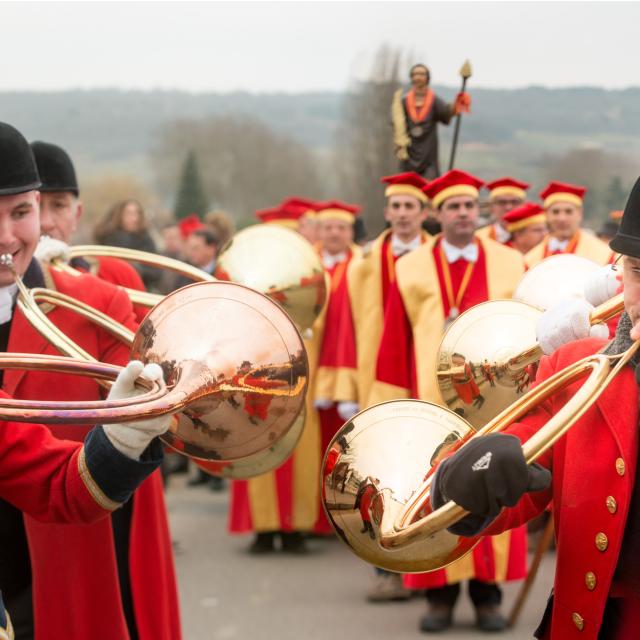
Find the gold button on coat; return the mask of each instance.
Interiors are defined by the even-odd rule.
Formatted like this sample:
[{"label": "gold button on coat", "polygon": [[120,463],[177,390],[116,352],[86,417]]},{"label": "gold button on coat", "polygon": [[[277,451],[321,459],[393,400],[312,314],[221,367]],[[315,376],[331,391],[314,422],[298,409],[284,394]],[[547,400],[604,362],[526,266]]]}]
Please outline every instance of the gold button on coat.
[{"label": "gold button on coat", "polygon": [[617,458],[615,464],[617,473],[621,476],[624,476],[625,472],[625,463],[623,459],[621,458]]},{"label": "gold button on coat", "polygon": [[603,552],[607,549],[608,545],[608,538],[604,533],[600,532],[595,535],[595,544],[598,550]]},{"label": "gold button on coat", "polygon": [[606,506],[608,510],[611,514],[615,514],[617,510],[617,503],[616,499],[612,496],[608,496],[606,499]]},{"label": "gold button on coat", "polygon": [[577,614],[579,613],[573,612],[572,617],[574,624],[579,631],[582,631],[584,627],[584,620],[581,615]]},{"label": "gold button on coat", "polygon": [[595,574],[590,571],[585,574],[585,583],[587,587],[590,591],[594,590],[597,582]]}]

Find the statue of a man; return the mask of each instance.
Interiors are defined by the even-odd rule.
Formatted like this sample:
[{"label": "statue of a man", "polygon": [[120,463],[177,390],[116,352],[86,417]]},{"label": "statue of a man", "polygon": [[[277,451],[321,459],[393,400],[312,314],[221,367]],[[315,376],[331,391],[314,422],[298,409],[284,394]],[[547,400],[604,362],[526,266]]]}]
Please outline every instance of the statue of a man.
[{"label": "statue of a man", "polygon": [[453,116],[469,111],[470,98],[467,93],[459,93],[454,103],[447,103],[436,95],[430,87],[430,73],[425,64],[414,64],[410,71],[411,87],[407,92],[401,88],[394,95],[392,106],[392,117],[396,155],[400,162],[400,171],[414,171],[429,180],[439,177],[437,123],[449,124]]}]

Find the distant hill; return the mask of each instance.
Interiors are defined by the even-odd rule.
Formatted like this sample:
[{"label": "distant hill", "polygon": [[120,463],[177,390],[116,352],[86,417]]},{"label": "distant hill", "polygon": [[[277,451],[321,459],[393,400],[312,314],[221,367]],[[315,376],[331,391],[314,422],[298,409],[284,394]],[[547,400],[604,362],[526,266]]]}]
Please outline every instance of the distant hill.
[{"label": "distant hill", "polygon": [[[0,92],[0,120],[14,124],[30,139],[42,139],[63,144],[74,157],[82,179],[104,173],[128,173],[150,184],[154,178],[148,158],[163,125],[177,119],[197,119],[229,113],[261,119],[273,129],[290,136],[321,154],[329,150],[334,143],[345,94],[327,92],[296,94],[195,94],[178,91],[77,90],[60,92]],[[531,181],[536,189],[546,180],[545,167],[549,155],[557,155],[576,148],[594,148],[625,157],[625,189],[640,172],[635,169],[640,157],[640,88],[612,91],[594,88],[550,89],[532,87],[516,90],[474,89],[472,84],[472,114],[463,120],[459,165],[487,177],[511,173]],[[445,167],[451,133],[451,128],[441,133],[441,162]],[[452,99],[456,90],[451,87],[435,87],[443,98]]]}]

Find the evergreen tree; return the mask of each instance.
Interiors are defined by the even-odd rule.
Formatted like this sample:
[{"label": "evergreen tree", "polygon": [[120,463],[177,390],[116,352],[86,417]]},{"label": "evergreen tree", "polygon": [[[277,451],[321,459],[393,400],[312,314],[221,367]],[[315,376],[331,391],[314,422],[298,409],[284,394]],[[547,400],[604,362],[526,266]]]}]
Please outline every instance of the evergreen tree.
[{"label": "evergreen tree", "polygon": [[621,210],[624,208],[628,194],[623,185],[622,179],[618,176],[614,176],[611,180],[608,186],[605,199],[605,205],[609,211]]},{"label": "evergreen tree", "polygon": [[190,215],[195,214],[201,217],[206,213],[208,205],[208,199],[203,187],[201,179],[196,156],[193,151],[189,151],[186,158],[183,166],[181,180],[174,210],[174,215],[176,219],[180,219]]}]

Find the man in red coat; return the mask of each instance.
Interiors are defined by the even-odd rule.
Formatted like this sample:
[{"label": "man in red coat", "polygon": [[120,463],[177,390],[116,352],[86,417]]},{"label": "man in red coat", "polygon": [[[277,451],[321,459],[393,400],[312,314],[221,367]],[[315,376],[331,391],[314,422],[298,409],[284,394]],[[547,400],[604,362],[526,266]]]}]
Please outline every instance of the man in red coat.
[{"label": "man in red coat", "polygon": [[[449,530],[462,535],[496,534],[535,518],[552,501],[556,526],[557,564],[554,589],[535,637],[563,640],[573,638],[620,640],[637,638],[640,621],[640,489],[638,469],[638,358],[636,354],[574,427],[533,465],[526,466],[519,443],[537,432],[573,395],[582,382],[577,382],[537,408],[505,432],[477,438],[447,460],[439,467],[431,493],[435,507],[451,498],[471,513]],[[564,310],[549,309],[537,329],[543,346],[563,345],[541,362],[536,379],[543,380],[580,359],[603,349],[606,354],[621,353],[640,337],[640,183],[638,179],[629,198],[619,232],[611,242],[611,249],[621,254],[625,310],[611,344],[589,336],[588,308],[583,312],[575,301],[564,305]],[[584,339],[566,343],[573,337]]]},{"label": "man in red coat", "polygon": [[[65,259],[68,255],[68,247],[80,221],[83,213],[83,204],[79,197],[79,188],[73,163],[66,151],[57,145],[40,141],[31,144],[41,182],[40,224],[41,234],[58,242],[43,242],[37,252],[37,257],[46,263],[55,258]],[[126,261],[110,257],[78,258],[71,259],[71,266],[85,272],[89,272],[106,281],[126,288],[144,291],[144,284],[138,272]],[[141,322],[147,312],[147,308],[135,306],[136,319]]]},{"label": "man in red coat", "polygon": [[[172,552],[160,473],[154,471],[136,492],[135,496],[109,518],[84,527],[45,524],[22,514],[7,503],[0,502],[0,581],[21,631],[20,638],[84,640],[180,639],[178,603]],[[39,178],[30,147],[21,134],[10,125],[0,124],[0,253],[11,253],[16,269],[27,287],[44,286],[57,289],[98,309],[132,329],[136,327],[130,300],[123,290],[90,275],[73,276],[45,267],[32,258],[39,237]],[[2,377],[2,390],[17,398],[37,400],[100,400],[100,387],[90,378],[74,378],[71,385],[68,376],[46,372],[7,370]],[[29,323],[19,309],[14,309],[16,287],[9,270],[0,270],[0,351],[54,354],[58,353]],[[97,360],[123,366],[130,360],[127,347],[71,311],[55,308],[48,313],[50,319]],[[89,427],[51,425],[51,430],[56,437],[82,441]],[[73,606],[69,606],[68,590],[60,589],[60,578],[73,585]]]},{"label": "man in red coat", "polygon": [[[82,524],[94,522],[107,516],[127,502],[138,485],[156,469],[162,460],[162,444],[154,438],[167,430],[172,417],[162,416],[149,420],[125,424],[113,424],[95,428],[87,435],[84,444],[57,439],[42,425],[0,421],[0,496],[18,509],[41,522]],[[160,379],[163,373],[155,363],[143,368],[142,363],[133,361],[120,373],[109,394],[111,400],[134,397],[139,394],[134,382],[141,372],[147,379]],[[14,640],[14,629],[3,603],[0,592],[0,640]],[[0,392],[0,398],[6,398],[6,394]]]}]

